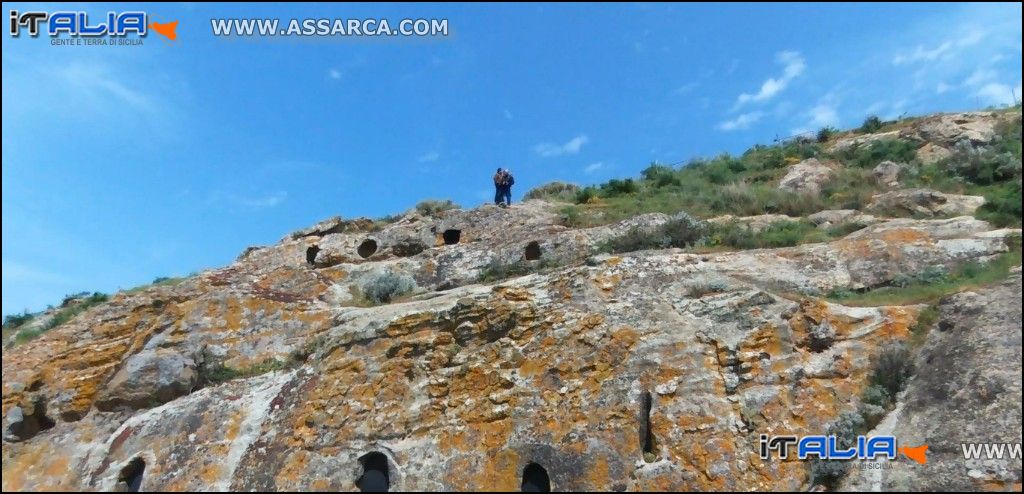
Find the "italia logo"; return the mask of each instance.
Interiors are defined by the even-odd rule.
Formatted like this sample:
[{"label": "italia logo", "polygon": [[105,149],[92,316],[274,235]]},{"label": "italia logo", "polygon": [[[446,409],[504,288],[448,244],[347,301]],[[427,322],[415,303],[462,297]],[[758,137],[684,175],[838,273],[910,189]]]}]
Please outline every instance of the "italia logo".
[{"label": "italia logo", "polygon": [[771,452],[776,451],[780,459],[788,459],[790,452],[790,447],[795,445],[797,459],[804,460],[815,458],[826,460],[872,460],[881,459],[896,460],[898,452],[921,465],[927,464],[927,445],[912,447],[898,447],[895,436],[858,436],[854,445],[848,448],[839,447],[839,439],[835,436],[815,435],[799,437],[793,435],[771,436],[761,434],[760,439],[760,457],[766,460],[771,458]]},{"label": "italia logo", "polygon": [[90,20],[88,13],[81,11],[62,11],[49,13],[40,11],[19,12],[12,9],[9,14],[10,24],[10,36],[15,37],[21,36],[23,27],[29,36],[36,37],[44,32],[50,37],[58,37],[62,34],[73,37],[101,37],[105,36],[122,37],[133,35],[144,38],[150,29],[172,41],[176,40],[176,29],[178,21],[159,23],[150,21],[147,13],[138,11],[110,12],[103,18]]}]

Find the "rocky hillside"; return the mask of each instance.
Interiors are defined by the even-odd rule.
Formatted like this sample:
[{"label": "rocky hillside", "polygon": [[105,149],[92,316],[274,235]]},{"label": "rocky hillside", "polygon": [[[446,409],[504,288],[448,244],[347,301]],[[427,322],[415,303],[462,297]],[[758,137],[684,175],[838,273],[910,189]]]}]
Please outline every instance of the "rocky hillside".
[{"label": "rocky hillside", "polygon": [[[742,178],[823,208],[751,216],[742,202],[683,213],[616,209],[673,190],[673,175],[655,176],[632,190],[552,188],[547,197],[509,207],[412,211],[388,222],[332,219],[288,235],[275,245],[247,249],[228,267],[99,299],[57,324],[4,328],[11,338],[3,353],[3,490],[357,490],[382,477],[396,490],[517,490],[525,479],[558,490],[799,490],[819,486],[854,489],[1021,489],[1021,459],[972,464],[955,455],[961,442],[1019,442],[1021,435],[1021,334],[1020,215],[985,216],[987,197],[953,193],[1020,188],[1020,110],[932,116],[873,133],[829,135],[816,155],[791,159],[782,145],[782,166],[753,170],[747,161]],[[927,466],[902,458],[888,471],[833,469],[794,460],[762,460],[757,452],[760,434],[869,433],[893,432],[908,445],[930,444]],[[1005,122],[1016,125],[1016,171],[1001,169],[988,185],[965,181],[959,191],[921,188],[921,174],[963,166],[956,153],[993,153]],[[832,208],[848,190],[837,186],[854,169],[877,176],[870,198],[857,208]],[[890,137],[910,143],[910,160],[864,165],[854,162]],[[839,431],[850,416],[857,427]]]}]

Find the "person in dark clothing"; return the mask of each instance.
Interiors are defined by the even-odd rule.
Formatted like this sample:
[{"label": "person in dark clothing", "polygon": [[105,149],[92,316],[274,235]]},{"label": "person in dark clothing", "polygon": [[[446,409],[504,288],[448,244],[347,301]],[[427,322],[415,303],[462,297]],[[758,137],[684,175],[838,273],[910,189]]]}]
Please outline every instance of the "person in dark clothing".
[{"label": "person in dark clothing", "polygon": [[494,203],[499,206],[502,202],[504,197],[504,170],[499,167],[496,173],[493,178],[493,180],[495,187],[495,194]]},{"label": "person in dark clothing", "polygon": [[502,198],[504,201],[506,206],[511,206],[511,188],[514,184],[514,178],[512,175],[510,170],[506,169],[503,171],[504,177],[502,193]]}]

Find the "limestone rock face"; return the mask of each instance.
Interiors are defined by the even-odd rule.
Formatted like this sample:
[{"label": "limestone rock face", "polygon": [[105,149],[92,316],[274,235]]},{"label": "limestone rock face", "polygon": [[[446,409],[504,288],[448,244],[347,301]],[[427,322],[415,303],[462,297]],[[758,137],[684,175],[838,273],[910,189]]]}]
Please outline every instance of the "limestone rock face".
[{"label": "limestone rock face", "polygon": [[824,185],[835,177],[835,165],[823,163],[815,158],[809,158],[791,166],[778,185],[778,189],[790,192],[811,195],[818,195]]},{"label": "limestone rock face", "polygon": [[969,215],[973,213],[986,202],[984,197],[952,194],[948,194],[928,189],[905,189],[875,195],[866,208],[869,212],[917,215],[927,217],[935,217]]},{"label": "limestone rock face", "polygon": [[[110,490],[142,464],[141,490],[356,490],[368,452],[384,455],[392,490],[516,490],[529,463],[542,465],[556,490],[795,490],[808,488],[807,466],[798,462],[764,462],[758,455],[759,434],[817,434],[854,404],[868,382],[873,358],[890,342],[909,340],[922,306],[848,307],[819,298],[830,290],[871,287],[936,266],[954,266],[1003,253],[1019,230],[996,230],[975,218],[879,220],[838,241],[786,248],[699,254],[670,249],[601,256],[595,247],[613,235],[662,224],[671,218],[657,212],[599,228],[573,230],[559,224],[558,208],[539,200],[511,206],[444,211],[433,217],[409,214],[388,225],[358,226],[334,220],[288,236],[275,245],[253,249],[225,268],[207,271],[179,283],[120,294],[30,342],[5,350],[3,357],[3,490]],[[366,306],[355,293],[368,276],[383,269],[414,277],[419,290],[388,305]],[[485,284],[479,276],[495,263],[514,263],[536,272]],[[964,394],[964,407],[979,396]]]},{"label": "limestone rock face", "polygon": [[952,146],[961,141],[965,140],[973,144],[987,144],[995,138],[995,125],[998,120],[993,112],[966,112],[968,113],[945,114],[937,115],[925,118],[917,127],[917,132],[922,140],[940,145]]},{"label": "limestone rock face", "polygon": [[880,218],[851,209],[846,209],[842,210],[824,210],[807,216],[808,220],[815,224],[818,228],[825,229],[835,226],[849,224],[861,226],[867,226],[883,220]]},{"label": "limestone rock face", "polygon": [[1021,409],[1022,356],[1021,351],[1021,279],[1019,271],[1016,275],[998,287],[952,295],[940,303],[938,323],[930,331],[915,364],[919,370],[909,384],[895,411],[872,434],[893,434],[902,446],[927,445],[927,465],[902,463],[892,470],[855,470],[844,485],[845,489],[862,491],[883,490],[915,490],[928,491],[944,489],[964,491],[1013,488],[1021,483],[1021,458],[965,458],[962,446],[970,444],[1020,444],[1022,430]]}]

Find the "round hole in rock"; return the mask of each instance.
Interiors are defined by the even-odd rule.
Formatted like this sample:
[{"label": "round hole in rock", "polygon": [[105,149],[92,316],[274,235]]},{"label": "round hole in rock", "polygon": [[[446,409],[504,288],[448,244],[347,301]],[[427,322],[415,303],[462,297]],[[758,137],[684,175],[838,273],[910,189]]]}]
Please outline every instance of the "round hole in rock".
[{"label": "round hole in rock", "polygon": [[118,478],[118,484],[124,484],[120,486],[122,492],[139,492],[143,478],[145,467],[145,462],[141,458],[137,457],[129,462],[121,471]]},{"label": "round hole in rock", "polygon": [[306,262],[311,265],[315,264],[316,257],[319,251],[320,250],[318,246],[314,245],[306,248]]},{"label": "round hole in rock", "polygon": [[384,454],[377,452],[371,452],[361,457],[359,461],[363,468],[363,473],[356,482],[361,492],[387,492],[389,488],[388,461]]},{"label": "round hole in rock", "polygon": [[535,260],[540,260],[542,252],[539,243],[536,241],[530,241],[526,246],[524,256],[526,260],[530,261]]},{"label": "round hole in rock", "polygon": [[378,247],[377,242],[373,239],[367,239],[360,244],[357,249],[357,253],[363,258],[367,258],[373,255],[377,251]]},{"label": "round hole in rock", "polygon": [[442,232],[442,237],[445,245],[452,245],[460,243],[461,234],[461,230],[457,229],[448,229]]},{"label": "round hole in rock", "polygon": [[545,469],[537,463],[530,463],[523,469],[523,478],[521,488],[521,492],[550,492],[550,479]]}]

